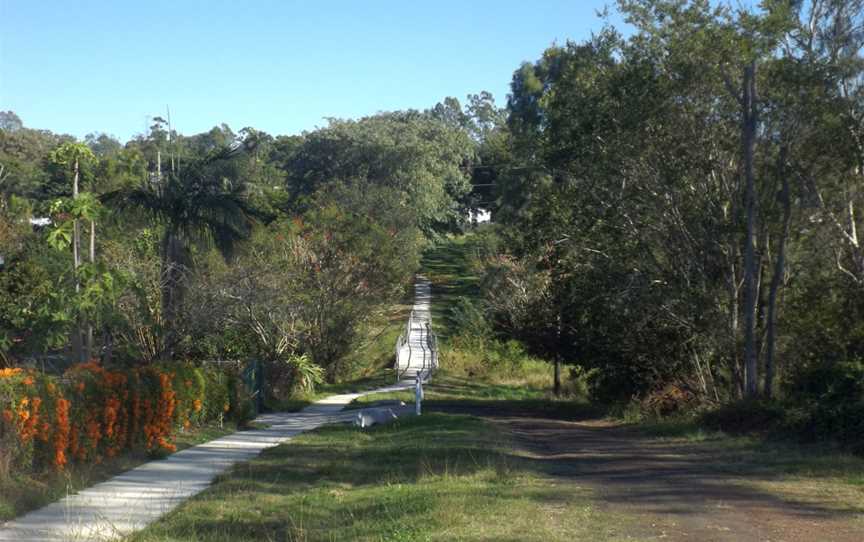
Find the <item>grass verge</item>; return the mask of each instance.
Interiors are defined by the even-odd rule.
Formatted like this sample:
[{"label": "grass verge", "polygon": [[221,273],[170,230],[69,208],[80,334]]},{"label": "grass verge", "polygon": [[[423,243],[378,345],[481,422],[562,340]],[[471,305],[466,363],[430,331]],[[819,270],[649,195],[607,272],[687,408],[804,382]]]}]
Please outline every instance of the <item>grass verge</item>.
[{"label": "grass verge", "polygon": [[766,435],[730,435],[722,431],[704,428],[693,415],[637,422],[631,425],[647,437],[675,446],[679,445],[690,446],[694,452],[711,450],[715,470],[730,477],[738,479],[738,483],[796,502],[807,502],[817,497],[836,510],[861,514],[864,510],[864,458],[853,455],[836,444],[828,443],[802,443],[789,438],[784,439]]},{"label": "grass verge", "polygon": [[[425,397],[423,403],[424,409],[432,411],[468,411],[482,413],[509,413],[515,415],[528,415],[559,419],[577,420],[603,416],[605,412],[602,408],[567,397],[557,399],[551,396],[546,389],[517,384],[499,384],[487,382],[482,379],[454,376],[442,368],[424,388]],[[414,390],[395,392],[371,393],[357,398],[348,405],[349,409],[365,408],[381,401],[399,400],[409,404],[414,403]]]},{"label": "grass verge", "polygon": [[474,251],[477,241],[473,235],[451,237],[441,242],[425,253],[421,265],[423,272],[430,281],[432,296],[431,304],[432,326],[441,341],[446,341],[459,333],[451,316],[450,308],[454,306],[461,296],[473,301],[480,298],[480,278],[473,263]]},{"label": "grass verge", "polygon": [[511,454],[511,445],[494,425],[479,418],[464,415],[430,414],[363,431],[347,426],[330,426],[298,437],[288,444],[266,451],[260,458],[239,466],[220,478],[215,485],[130,540],[140,542],[180,540],[234,541],[255,540],[382,540],[403,541],[426,540],[523,540],[527,541],[622,540],[626,518],[597,510],[591,503],[591,491],[573,484],[559,484],[532,470],[527,463]]}]

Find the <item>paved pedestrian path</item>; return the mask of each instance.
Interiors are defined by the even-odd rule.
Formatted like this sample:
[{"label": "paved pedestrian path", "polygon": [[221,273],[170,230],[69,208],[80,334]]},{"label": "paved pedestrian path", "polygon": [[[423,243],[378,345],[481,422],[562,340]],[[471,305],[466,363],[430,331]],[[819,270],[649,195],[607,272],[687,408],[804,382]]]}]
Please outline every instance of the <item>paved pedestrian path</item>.
[{"label": "paved pedestrian path", "polygon": [[0,526],[0,542],[20,541],[25,542],[115,540],[142,528],[173,509],[185,500],[207,488],[217,476],[234,464],[252,459],[264,450],[282,443],[298,434],[326,424],[353,421],[357,412],[342,412],[343,408],[354,399],[367,394],[412,389],[419,374],[424,381],[437,365],[437,346],[431,333],[429,305],[431,297],[430,282],[419,276],[415,286],[415,305],[405,331],[397,346],[398,382],[394,385],[363,392],[330,396],[296,413],[273,413],[260,416],[255,420],[267,428],[239,432],[176,453],[163,460],[152,461]]},{"label": "paved pedestrian path", "polygon": [[249,460],[265,449],[283,443],[298,434],[326,424],[352,420],[357,412],[341,412],[344,406],[356,398],[369,393],[393,391],[409,388],[408,382],[365,392],[335,395],[313,404],[298,413],[273,413],[260,416],[255,422],[268,425],[265,429],[238,432],[176,453],[163,460],[151,461],[113,478],[0,526],[0,541],[69,541],[114,540],[142,528],[173,509],[185,500],[207,488],[215,477],[236,463]]},{"label": "paved pedestrian path", "polygon": [[430,310],[431,294],[431,286],[429,280],[419,274],[415,283],[415,303],[405,329],[397,344],[397,359],[396,366],[400,381],[414,382],[418,375],[425,381],[437,367],[438,361],[437,342],[431,328],[431,314]]}]

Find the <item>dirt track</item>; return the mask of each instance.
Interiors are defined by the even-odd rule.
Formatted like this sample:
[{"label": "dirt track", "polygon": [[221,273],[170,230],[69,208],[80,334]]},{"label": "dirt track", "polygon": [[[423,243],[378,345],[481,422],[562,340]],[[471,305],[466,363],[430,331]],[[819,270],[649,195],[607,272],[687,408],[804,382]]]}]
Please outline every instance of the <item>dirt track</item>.
[{"label": "dirt track", "polygon": [[712,449],[709,443],[673,443],[647,438],[634,431],[601,421],[574,422],[519,416],[493,416],[494,420],[513,434],[525,457],[543,471],[565,483],[578,483],[595,488],[600,496],[599,507],[636,515],[644,528],[640,533],[632,533],[635,538],[648,540],[748,542],[864,542],[864,520],[861,513],[851,513],[814,498],[798,502],[757,489],[751,483],[753,475],[743,477],[723,472],[722,466],[729,461]]}]

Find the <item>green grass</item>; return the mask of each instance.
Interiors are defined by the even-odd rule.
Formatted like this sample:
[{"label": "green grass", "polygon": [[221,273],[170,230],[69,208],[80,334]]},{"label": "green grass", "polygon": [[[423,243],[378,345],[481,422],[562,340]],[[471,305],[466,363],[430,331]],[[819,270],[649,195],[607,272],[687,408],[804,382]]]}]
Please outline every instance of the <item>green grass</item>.
[{"label": "green grass", "polygon": [[296,393],[290,398],[269,405],[270,410],[284,412],[297,412],[317,401],[332,395],[361,392],[391,385],[395,382],[395,371],[391,368],[381,368],[372,375],[354,380],[331,384],[320,384],[313,393]]},{"label": "green grass", "polygon": [[768,472],[779,475],[844,479],[853,485],[864,485],[864,458],[844,452],[839,446],[826,443],[809,444],[760,436],[733,436],[719,431],[705,429],[689,418],[672,418],[640,422],[633,426],[646,435],[671,442],[686,443],[703,443],[717,451],[723,458],[723,469],[733,474],[764,473]]},{"label": "green grass", "polygon": [[358,409],[373,406],[383,401],[401,401],[407,404],[413,404],[415,400],[414,390],[406,390],[404,391],[374,393],[362,396],[354,400],[345,407],[346,410]]},{"label": "green grass", "polygon": [[850,454],[834,444],[828,443],[807,444],[763,435],[737,436],[701,427],[694,416],[681,416],[662,419],[644,420],[629,425],[650,438],[662,441],[670,445],[687,447],[693,452],[711,451],[713,469],[725,475],[737,478],[740,484],[793,501],[807,502],[818,496],[823,505],[842,511],[860,514],[864,513],[864,458]]},{"label": "green grass", "polygon": [[[153,459],[144,452],[135,452],[108,459],[99,464],[72,464],[62,474],[51,471],[37,474],[21,473],[14,474],[11,479],[0,482],[0,521],[6,521],[60,499],[68,495],[106,480],[120,473]],[[203,426],[177,435],[175,443],[180,450],[235,432],[237,427],[228,421],[221,428],[215,421]]]},{"label": "green grass", "polygon": [[[459,410],[483,412],[492,409],[502,412],[551,418],[575,420],[603,416],[604,410],[596,406],[567,398],[557,399],[551,396],[547,390],[521,385],[507,385],[490,383],[480,379],[474,379],[449,375],[446,370],[440,370],[424,389],[424,408],[431,411],[452,410]],[[414,390],[367,394],[352,401],[347,408],[352,409],[364,408],[380,401],[400,400],[408,404],[414,404]]]},{"label": "green grass", "polygon": [[474,300],[480,297],[479,278],[472,262],[475,239],[470,235],[448,238],[426,252],[421,263],[422,271],[432,284],[432,297],[431,308],[433,328],[441,341],[446,341],[458,332],[450,315],[450,309],[461,296]]},{"label": "green grass", "polygon": [[621,540],[629,519],[597,509],[591,503],[592,492],[575,484],[560,484],[531,469],[530,463],[512,455],[512,447],[495,425],[473,416],[429,414],[364,431],[348,426],[329,426],[301,436],[220,477],[214,486],[129,540],[140,542],[184,540],[230,541],[259,540],[382,540],[403,541],[426,540],[524,540],[528,541]]}]

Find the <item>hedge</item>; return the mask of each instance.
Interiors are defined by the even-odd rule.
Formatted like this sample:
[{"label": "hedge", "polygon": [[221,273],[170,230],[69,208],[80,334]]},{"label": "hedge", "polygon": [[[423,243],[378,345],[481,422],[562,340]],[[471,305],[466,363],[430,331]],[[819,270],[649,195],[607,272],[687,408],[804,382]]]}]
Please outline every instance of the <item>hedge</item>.
[{"label": "hedge", "polygon": [[236,375],[218,368],[202,368],[189,364],[155,365],[129,369],[107,368],[93,361],[71,367],[62,377],[46,375],[30,369],[0,369],[0,461],[18,471],[63,470],[70,462],[95,463],[130,450],[142,450],[155,455],[162,455],[175,451],[174,436],[179,430],[240,411],[243,407]]}]

